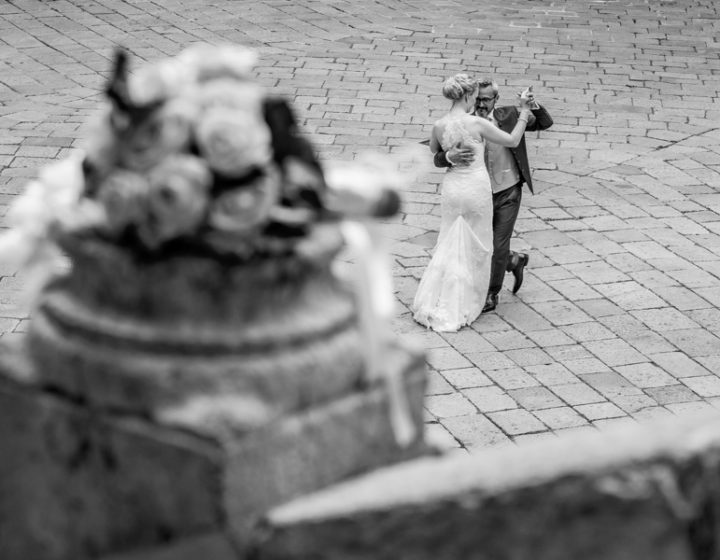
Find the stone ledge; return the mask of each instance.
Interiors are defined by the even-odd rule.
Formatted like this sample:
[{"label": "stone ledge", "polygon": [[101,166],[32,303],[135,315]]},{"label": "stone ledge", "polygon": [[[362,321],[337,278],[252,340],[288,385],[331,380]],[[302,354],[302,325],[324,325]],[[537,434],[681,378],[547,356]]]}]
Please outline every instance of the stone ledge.
[{"label": "stone ledge", "polygon": [[255,539],[255,560],[300,559],[435,560],[439,559],[526,560],[692,560],[718,558],[720,529],[720,416],[713,414],[588,435],[565,436],[555,441],[487,451],[473,456],[420,459],[408,464],[389,467],[302,498],[271,510]]},{"label": "stone ledge", "polygon": [[84,560],[112,553],[154,550],[161,551],[200,533],[220,533],[240,551],[247,542],[248,531],[270,507],[367,471],[432,452],[422,441],[422,406],[426,376],[422,356],[398,349],[387,361],[402,374],[408,393],[413,423],[418,429],[418,438],[408,449],[399,447],[392,432],[386,387],[379,383],[274,420],[254,430],[247,431],[244,412],[221,407],[199,406],[190,399],[186,408],[157,411],[156,417],[144,417],[98,409],[85,401],[47,388],[27,359],[27,351],[20,340],[18,345],[0,345],[0,465],[0,526],[2,530],[2,560]]}]

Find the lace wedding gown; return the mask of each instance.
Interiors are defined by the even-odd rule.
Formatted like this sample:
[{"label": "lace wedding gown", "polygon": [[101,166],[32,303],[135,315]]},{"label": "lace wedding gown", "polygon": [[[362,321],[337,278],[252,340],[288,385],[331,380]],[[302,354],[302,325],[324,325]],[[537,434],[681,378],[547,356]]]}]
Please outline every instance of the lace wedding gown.
[{"label": "lace wedding gown", "polygon": [[492,235],[493,206],[491,185],[484,161],[484,144],[482,139],[473,137],[467,132],[466,124],[472,117],[466,115],[444,117],[438,123],[445,126],[441,142],[444,151],[459,142],[472,147],[475,153],[474,161],[470,166],[449,168],[443,179],[441,187],[441,223],[439,235],[431,260],[420,282],[412,307],[416,321],[436,331],[458,331],[462,326],[472,323],[480,314],[484,306],[489,283],[493,242]]}]

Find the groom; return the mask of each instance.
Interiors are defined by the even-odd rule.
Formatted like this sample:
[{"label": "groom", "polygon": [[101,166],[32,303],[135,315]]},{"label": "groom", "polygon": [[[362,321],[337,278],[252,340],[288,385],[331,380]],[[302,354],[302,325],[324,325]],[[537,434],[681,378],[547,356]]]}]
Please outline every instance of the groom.
[{"label": "groom", "polygon": [[[486,142],[485,160],[493,192],[493,252],[490,283],[486,303],[482,312],[494,311],[498,303],[498,295],[502,287],[505,272],[512,272],[515,278],[512,293],[518,292],[523,281],[524,269],[530,259],[526,253],[517,253],[510,250],[510,241],[519,211],[522,195],[522,185],[526,183],[532,194],[533,189],[524,135],[517,148],[508,148]],[[495,106],[499,96],[498,84],[488,79],[481,79],[478,83],[479,88],[475,106],[475,115],[489,120],[499,128],[508,133],[512,131],[518,119],[519,112],[515,106]],[[473,150],[457,145],[446,152],[440,151],[435,154],[434,161],[436,167],[465,166],[473,161]],[[532,115],[527,122],[526,131],[544,130],[552,126],[553,120],[545,109],[535,101],[531,88],[528,95],[532,102],[531,107]]]}]

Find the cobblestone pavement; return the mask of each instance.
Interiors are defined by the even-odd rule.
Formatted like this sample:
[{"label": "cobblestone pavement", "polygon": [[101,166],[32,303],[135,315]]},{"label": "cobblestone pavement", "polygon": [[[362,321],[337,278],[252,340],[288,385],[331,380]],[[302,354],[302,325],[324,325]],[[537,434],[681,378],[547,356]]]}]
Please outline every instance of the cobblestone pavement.
[{"label": "cobblestone pavement", "polygon": [[[427,348],[431,375],[427,407],[428,433],[445,446],[470,450],[700,410],[720,406],[720,41],[720,7],[712,0],[484,0],[312,0],[215,1],[209,4],[190,0],[3,0],[0,4],[0,227],[9,204],[43,163],[69,155],[79,144],[86,118],[95,111],[115,43],[126,45],[140,61],[175,54],[193,41],[238,42],[257,48],[262,58],[257,72],[263,84],[293,99],[303,127],[325,159],[351,158],[363,150],[394,151],[428,137],[431,124],[448,106],[439,93],[443,78],[462,70],[495,76],[507,98],[529,83],[556,121],[551,130],[527,135],[537,194],[525,196],[513,246],[532,255],[525,282],[517,296],[503,290],[499,307],[457,334],[435,334],[415,325],[407,311],[439,226],[438,172],[430,169],[407,188],[403,217],[383,226],[394,254],[399,316],[394,326],[403,338]],[[28,328],[18,297],[25,280],[0,261],[0,330],[6,338]]]}]

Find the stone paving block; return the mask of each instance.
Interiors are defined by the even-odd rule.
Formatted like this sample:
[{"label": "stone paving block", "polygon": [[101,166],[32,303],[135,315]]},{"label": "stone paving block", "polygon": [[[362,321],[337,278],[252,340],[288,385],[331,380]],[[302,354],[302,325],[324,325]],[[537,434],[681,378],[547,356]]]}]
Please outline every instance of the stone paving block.
[{"label": "stone paving block", "polygon": [[434,348],[442,348],[448,346],[448,342],[438,334],[429,330],[419,331],[421,332],[405,333],[400,336],[401,340],[415,347],[427,350]]},{"label": "stone paving block", "polygon": [[530,348],[535,346],[533,342],[524,336],[522,332],[513,329],[513,330],[500,331],[496,332],[486,333],[484,337],[494,348],[500,351],[504,351],[522,348]]},{"label": "stone paving block", "polygon": [[572,406],[603,402],[605,398],[586,384],[581,382],[551,385],[548,388],[566,403]]},{"label": "stone paving block", "polygon": [[705,376],[687,377],[680,380],[694,392],[702,397],[713,397],[720,396],[720,378],[714,375]]},{"label": "stone paving block", "polygon": [[672,384],[674,385],[669,385],[651,388],[646,388],[645,392],[659,404],[663,405],[671,403],[696,401],[701,399],[701,397],[686,386],[681,384]]},{"label": "stone paving block", "polygon": [[439,395],[453,393],[454,389],[445,379],[442,375],[435,371],[430,371],[428,375],[428,381],[426,389],[426,395]]},{"label": "stone paving block", "polygon": [[653,241],[641,241],[634,243],[626,243],[622,246],[640,259],[657,259],[672,258],[675,256],[673,252],[668,250],[657,242]]},{"label": "stone paving block", "polygon": [[490,352],[496,349],[488,340],[488,339],[471,329],[466,329],[453,333],[443,333],[443,338],[455,348],[459,352],[463,354],[473,352]]},{"label": "stone paving block", "polygon": [[676,379],[661,369],[647,362],[625,366],[620,366],[615,368],[616,371],[637,387],[642,388],[658,387],[676,384]]},{"label": "stone paving block", "polygon": [[632,227],[621,219],[615,216],[600,216],[585,218],[582,220],[593,230],[604,232],[613,232],[624,229],[629,229]]},{"label": "stone paving block", "polygon": [[577,343],[571,345],[559,346],[547,348],[547,353],[553,357],[557,361],[565,364],[565,363],[592,358],[592,354],[582,345]]},{"label": "stone paving block", "polygon": [[671,352],[677,349],[661,335],[648,329],[642,329],[634,333],[625,337],[625,341],[642,354],[646,355],[665,352]]},{"label": "stone paving block", "polygon": [[622,314],[623,310],[609,300],[607,299],[595,299],[576,302],[578,307],[590,316],[596,319],[600,317]]},{"label": "stone paving block", "polygon": [[491,386],[486,387],[470,388],[463,390],[462,393],[477,409],[484,413],[502,410],[517,408],[517,403],[499,387]]},{"label": "stone paving block", "polygon": [[629,275],[634,281],[646,288],[651,290],[657,294],[659,289],[671,287],[678,287],[678,282],[666,274],[658,270],[642,270],[640,271],[633,272]]},{"label": "stone paving block", "polygon": [[543,364],[549,364],[555,361],[554,359],[541,349],[532,347],[534,348],[528,348],[513,350],[509,350],[505,352],[506,356],[518,365],[524,367]]},{"label": "stone paving block", "polygon": [[701,357],[697,358],[697,361],[706,368],[713,373],[720,376],[720,354],[716,354],[711,356]]},{"label": "stone paving block", "polygon": [[517,365],[502,352],[474,352],[472,353],[467,353],[466,356],[472,363],[483,371],[487,371],[497,369],[503,369],[517,366]]},{"label": "stone paving block", "polygon": [[539,219],[535,218],[529,218],[519,217],[516,223],[514,231],[518,233],[525,233],[537,231],[548,230],[552,230],[551,226],[550,226],[543,221]]},{"label": "stone paving block", "polygon": [[633,418],[641,423],[647,423],[651,424],[656,423],[659,421],[666,421],[668,418],[673,416],[673,412],[662,406],[654,406],[644,408],[634,413]]},{"label": "stone paving block", "polygon": [[563,331],[575,340],[579,342],[594,341],[615,338],[615,334],[597,322],[592,321],[560,327]]},{"label": "stone paving block", "polygon": [[692,359],[685,354],[680,352],[667,352],[669,353],[652,354],[650,357],[652,361],[676,378],[710,375],[711,372],[706,369],[696,361]]},{"label": "stone paving block", "polygon": [[534,387],[528,387],[517,389],[508,390],[508,395],[514,399],[518,403],[521,408],[534,411],[540,409],[558,407],[563,405],[562,401],[554,394],[545,387],[536,386]]},{"label": "stone paving block", "polygon": [[528,232],[523,236],[530,245],[538,249],[546,249],[552,247],[567,246],[571,246],[572,239],[566,234],[554,229],[543,229],[545,230]]},{"label": "stone paving block", "polygon": [[577,245],[559,245],[561,246],[546,247],[542,249],[542,253],[559,265],[567,265],[574,263],[593,261],[597,260],[597,256],[591,252]]},{"label": "stone paving block", "polygon": [[666,405],[666,408],[677,415],[704,414],[715,409],[708,403],[704,401],[698,401],[696,402],[672,403]]},{"label": "stone paving block", "polygon": [[564,280],[573,279],[574,275],[565,267],[556,265],[541,268],[533,267],[532,271],[534,275],[544,282],[549,282],[559,280]]},{"label": "stone paving block", "polygon": [[[609,239],[599,232],[591,231],[580,231],[569,234],[574,240],[597,255],[603,257],[613,254],[625,252],[625,249],[619,244]],[[582,266],[582,264],[568,266]]]},{"label": "stone paving block", "polygon": [[707,308],[705,309],[699,309],[687,312],[688,316],[699,325],[717,335],[720,331],[720,310],[716,308]]},{"label": "stone paving block", "polygon": [[426,396],[425,401],[425,407],[435,418],[446,418],[456,416],[460,416],[475,413],[477,409],[460,393],[453,393],[444,395]]},{"label": "stone paving block", "polygon": [[637,421],[630,417],[625,416],[617,418],[601,419],[591,422],[599,431],[612,430],[617,430],[626,427],[630,427],[636,425]]},{"label": "stone paving block", "polygon": [[645,394],[621,394],[608,397],[616,405],[627,412],[628,414],[633,415],[641,410],[651,407],[657,406],[659,404],[653,399]]},{"label": "stone paving block", "polygon": [[581,416],[570,407],[559,407],[540,410],[535,410],[533,414],[552,430],[582,426],[588,424],[587,420]]},{"label": "stone paving block", "polygon": [[555,346],[565,346],[573,343],[573,339],[572,339],[559,329],[544,329],[542,330],[526,332],[527,336],[540,347],[545,348]]},{"label": "stone paving block", "polygon": [[[563,296],[551,288],[544,282],[535,277],[531,273],[525,277],[522,289],[517,295],[518,299],[527,304],[532,304],[538,302],[546,302],[563,300]],[[537,328],[543,328],[538,326]]]},{"label": "stone paving block", "polygon": [[498,307],[497,313],[509,324],[527,334],[528,331],[539,331],[549,329],[553,326],[549,322],[529,306],[521,301],[504,303]]},{"label": "stone paving block", "polygon": [[439,348],[433,348],[428,351],[426,358],[429,365],[437,370],[452,369],[456,369],[470,366],[472,365],[469,360],[456,350],[454,348],[446,347]]},{"label": "stone paving block", "polygon": [[616,366],[632,364],[647,361],[646,357],[634,349],[624,341],[620,339],[609,339],[611,340],[591,341],[582,344],[592,353],[605,364],[612,367]]},{"label": "stone paving block", "polygon": [[486,333],[507,330],[511,328],[509,324],[502,319],[498,314],[492,313],[490,314],[483,314],[480,320],[475,321],[471,326],[472,330],[484,335]]},{"label": "stone paving block", "polygon": [[679,349],[692,358],[717,354],[720,347],[720,338],[705,330],[701,329],[686,329],[670,331],[664,333],[665,338]]},{"label": "stone paving block", "polygon": [[628,313],[623,313],[621,314],[606,316],[600,318],[597,320],[621,338],[625,338],[645,328],[644,324],[640,321],[632,316]]},{"label": "stone paving block", "polygon": [[622,417],[626,415],[625,411],[624,411],[614,404],[609,402],[602,402],[600,403],[594,403],[575,406],[574,409],[586,418],[591,421],[611,418]]},{"label": "stone paving block", "polygon": [[556,385],[579,382],[579,378],[575,375],[563,365],[559,363],[534,366],[527,366],[526,371],[536,378],[541,384],[548,387]]},{"label": "stone paving block", "polygon": [[594,287],[608,299],[624,310],[635,310],[655,308],[660,308],[665,306],[665,302],[652,292],[633,281],[604,284],[597,285]]},{"label": "stone paving block", "polygon": [[545,425],[529,412],[526,410],[516,409],[491,413],[487,415],[493,423],[497,425],[507,434],[511,436],[546,431]]},{"label": "stone paving block", "polygon": [[595,299],[601,296],[584,282],[577,279],[568,279],[566,280],[549,281],[548,285],[569,300],[575,302],[582,300]]},{"label": "stone paving block", "polygon": [[697,267],[689,266],[685,268],[676,270],[670,270],[666,273],[676,280],[683,286],[696,289],[700,288],[717,287],[718,285],[718,279],[714,276]]},{"label": "stone paving block", "polygon": [[449,432],[445,426],[438,422],[430,422],[425,424],[425,438],[428,444],[444,451],[455,449],[460,447],[460,444],[456,438]]},{"label": "stone paving block", "polygon": [[456,388],[460,389],[472,387],[477,387],[490,385],[494,382],[478,368],[463,368],[459,369],[454,369],[444,370],[442,374],[445,379]]},{"label": "stone paving block", "polygon": [[579,308],[569,301],[555,301],[551,302],[544,302],[534,303],[533,306],[538,313],[545,317],[548,321],[554,325],[559,326],[585,322],[589,321],[592,319]]},{"label": "stone paving block", "polygon": [[[604,259],[607,263],[623,273],[629,275],[635,272],[653,270],[653,266],[644,260],[628,253],[615,254],[609,255]],[[599,282],[602,283],[608,283],[625,281],[625,278],[611,278],[609,282]],[[637,230],[627,230],[623,237],[635,236],[631,232],[637,232]],[[638,232],[639,235],[645,236]]]},{"label": "stone paving block", "polygon": [[[619,229],[617,230],[605,231],[604,235],[613,241],[621,243],[645,241],[649,238],[642,232],[635,229]],[[626,267],[621,267],[616,264],[619,261],[636,263],[641,268],[651,268],[650,265],[644,264],[644,261],[640,258],[635,258],[628,261],[624,261],[627,255],[622,254],[618,255],[609,255],[606,260],[615,266],[626,271]]]},{"label": "stone paving block", "polygon": [[701,288],[695,289],[696,293],[715,306],[720,308],[720,288],[714,287],[707,288]]},{"label": "stone paving block", "polygon": [[604,396],[611,399],[618,396],[638,395],[642,393],[640,389],[636,387],[628,380],[615,372],[612,371],[608,372],[587,374],[579,376],[581,380],[589,385]]},{"label": "stone paving block", "polygon": [[509,369],[491,370],[487,372],[487,376],[495,383],[505,390],[536,386],[540,384],[535,378],[528,374],[521,368],[507,368]]},{"label": "stone paving block", "polygon": [[464,416],[444,419],[442,423],[451,435],[455,438],[465,447],[471,451],[510,443],[512,441],[508,437],[496,424],[492,422],[485,416],[481,414],[475,414]]}]

